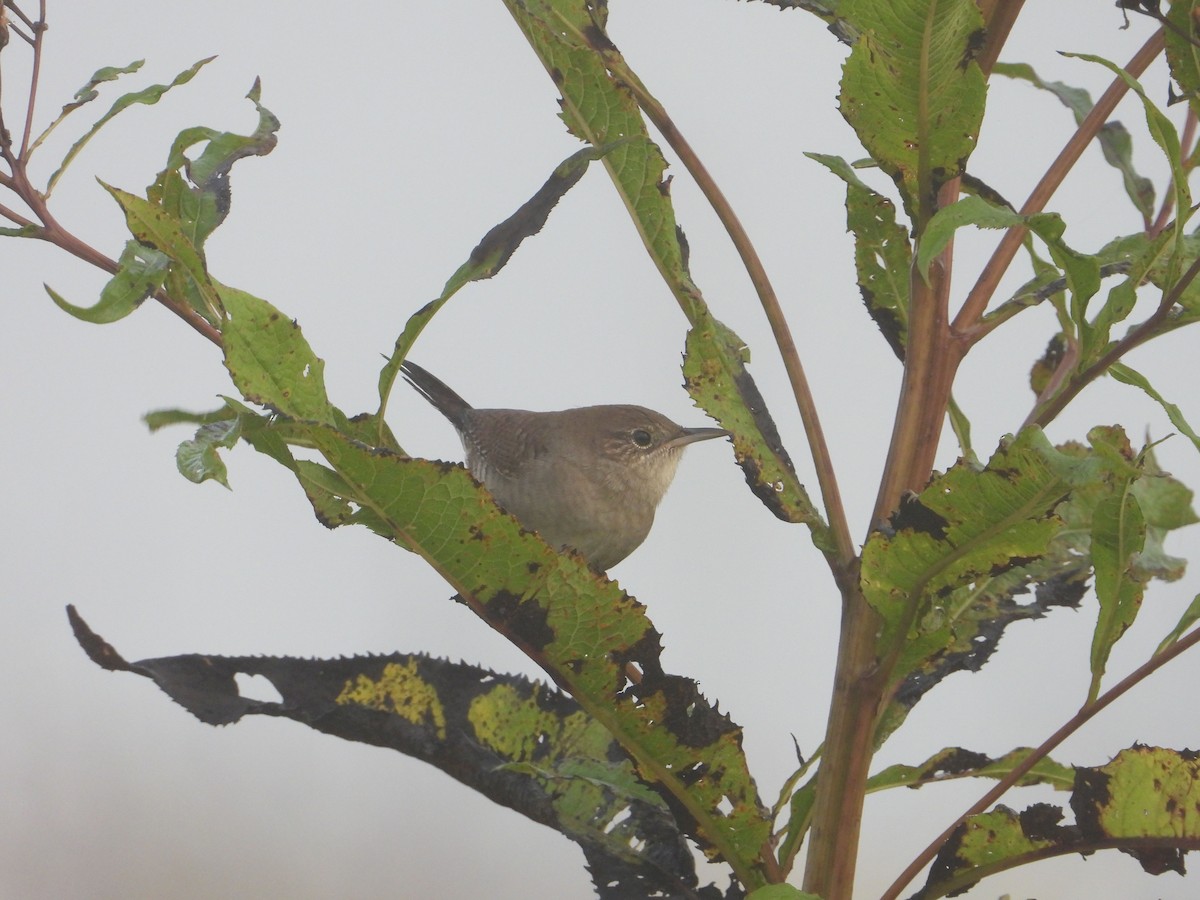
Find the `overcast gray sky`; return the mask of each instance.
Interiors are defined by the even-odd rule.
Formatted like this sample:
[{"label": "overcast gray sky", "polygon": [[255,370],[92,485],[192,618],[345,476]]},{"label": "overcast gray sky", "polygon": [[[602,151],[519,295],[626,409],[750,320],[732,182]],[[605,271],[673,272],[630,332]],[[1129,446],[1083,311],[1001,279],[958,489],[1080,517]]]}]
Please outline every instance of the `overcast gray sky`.
[{"label": "overcast gray sky", "polygon": [[[5,498],[0,579],[0,708],[8,736],[0,744],[0,898],[420,897],[590,897],[580,852],[562,837],[483,800],[440,773],[389,751],[339,741],[286,721],[255,719],[217,730],[199,723],[144,679],[99,671],[73,643],[62,608],[70,602],[130,660],[186,652],[320,656],[419,650],[533,675],[532,664],[465,611],[422,563],[362,530],[325,531],[287,473],[244,447],[227,455],[233,491],[184,481],[172,458],[185,429],[148,436],[138,417],[160,407],[212,408],[231,387],[215,349],[153,303],[121,323],[97,329],[64,316],[43,294],[42,281],[78,304],[92,303],[105,277],[48,246],[0,242],[5,327],[0,330],[7,435],[0,448]],[[202,56],[220,57],[156,107],[130,110],[96,139],[60,186],[53,205],[61,222],[114,257],[125,240],[121,216],[94,177],[139,193],[161,167],[174,133],[195,123],[246,131],[255,120],[244,94],[261,75],[264,103],[284,122],[277,151],[234,168],[232,216],[207,245],[213,274],[294,315],[322,358],[332,399],[349,412],[372,408],[379,362],[409,314],[434,296],[481,236],[525,200],[577,145],[556,117],[556,91],[501,4],[113,3],[52,5],[38,120],[43,123],[97,68],[147,58],[145,69],[106,95],[169,79]],[[723,0],[612,3],[610,34],[689,139],[736,207],[781,294],[818,400],[856,535],[864,535],[894,412],[899,366],[863,310],[855,286],[840,183],[801,151],[863,155],[835,106],[843,49],[812,15]],[[724,443],[691,448],[648,542],[612,574],[647,606],[664,639],[667,669],[692,676],[745,730],[745,750],[767,803],[794,766],[793,736],[807,754],[821,741],[837,627],[837,597],[805,531],[776,521],[747,490]],[[468,287],[437,317],[412,354],[476,405],[554,408],[604,402],[640,402],[687,424],[705,424],[679,384],[685,321],[647,257],[601,167],[594,167],[497,279]],[[947,744],[994,754],[1041,741],[1083,702],[1094,600],[1078,612],[1012,628],[983,674],[954,676],[921,704],[876,763],[918,762]],[[714,311],[754,348],[753,370],[801,474],[815,494],[811,464],[768,331],[743,270],[685,172],[674,166],[673,198],[692,247],[692,271]],[[1151,31],[1141,18],[1126,31],[1111,4],[1063,0],[1029,5],[1003,58],[1034,63],[1044,77],[1104,90],[1104,71],[1053,51],[1078,49],[1126,61]],[[1069,133],[1070,115],[1049,96],[998,79],[972,171],[1018,204]],[[983,455],[1020,423],[1032,399],[1026,375],[1055,327],[1049,310],[1029,310],[971,355],[957,391]],[[1060,760],[1098,766],[1135,741],[1177,747],[1200,746],[1194,696],[1200,658],[1185,658],[1112,708],[1056,754]],[[860,896],[872,897],[984,787],[968,782],[869,798]],[[1198,876],[1148,878],[1128,856],[1056,860],[988,880],[975,896],[1193,898]],[[1050,206],[1067,215],[1069,242],[1085,251],[1140,226],[1116,175],[1093,149]],[[1119,384],[1095,385],[1049,432],[1056,441],[1082,437],[1092,424],[1121,422],[1135,440],[1172,431],[1162,411]],[[1196,576],[1150,590],[1142,618],[1112,654],[1113,681],[1150,653],[1198,589]],[[1195,338],[1186,331],[1130,358],[1197,421]],[[391,425],[412,453],[460,460],[454,432],[422,399],[397,387]],[[1166,168],[1143,133],[1141,110],[1127,100],[1118,115],[1137,130],[1137,164],[1161,183]],[[1200,483],[1196,451],[1177,437],[1160,448],[1160,462],[1190,485]],[[956,250],[958,300],[996,235],[967,236]],[[79,128],[108,106],[102,99],[42,152],[43,180]],[[12,119],[24,46],[14,40],[4,52],[6,107]],[[1034,788],[1005,798],[1012,807],[1067,798]],[[1186,557],[1200,542],[1193,528],[1169,548]],[[1165,70],[1146,76],[1153,98],[1166,98]]]}]

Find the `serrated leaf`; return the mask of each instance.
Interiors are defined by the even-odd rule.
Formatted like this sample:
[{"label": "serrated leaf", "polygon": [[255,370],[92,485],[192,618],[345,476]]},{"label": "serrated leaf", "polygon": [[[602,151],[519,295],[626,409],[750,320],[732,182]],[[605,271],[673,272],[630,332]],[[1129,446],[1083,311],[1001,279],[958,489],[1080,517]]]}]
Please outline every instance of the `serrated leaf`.
[{"label": "serrated leaf", "polygon": [[1158,874],[1167,869],[1183,873],[1182,856],[1188,849],[1200,849],[1200,760],[1191,752],[1137,745],[1118,754],[1109,764],[1094,769],[1078,768],[1071,806],[1083,842],[1130,842],[1126,852],[1138,859],[1147,873]]},{"label": "serrated leaf", "polygon": [[984,22],[975,0],[843,0],[838,11],[859,33],[844,68],[839,108],[877,164],[895,181],[918,236],[935,207],[939,186],[961,174],[978,138],[986,96],[986,79],[974,60]]},{"label": "serrated leaf", "polygon": [[884,618],[884,646],[927,632],[942,630],[954,610],[939,610],[942,598],[1044,555],[1062,524],[1052,512],[1074,481],[1085,479],[1095,468],[1089,460],[1074,460],[1052,448],[1039,429],[1029,428],[1002,443],[982,472],[960,463],[934,479],[924,491],[905,502],[892,521],[894,533],[874,532],[863,549],[861,578],[866,599]]},{"label": "serrated leaf", "polygon": [[1040,802],[1019,813],[1003,805],[965,820],[943,847],[930,870],[928,881],[915,898],[958,895],[985,877],[1040,859],[1116,849],[1137,859],[1147,873],[1184,872],[1183,855],[1200,847],[1200,818],[1196,813],[1200,799],[1200,761],[1193,752],[1134,745],[1100,768],[1076,767],[1070,803],[1075,823],[1065,826],[1063,809]]},{"label": "serrated leaf", "polygon": [[[671,896],[696,886],[695,864],[689,846],[660,799],[633,778],[631,766],[609,736],[567,696],[525,678],[413,653],[317,660],[271,657],[226,657],[192,654],[128,663],[71,609],[67,610],[78,640],[98,666],[145,676],[204,723],[224,726],[252,715],[282,716],[337,737],[393,750],[435,766],[482,795],[558,831],[581,845],[596,885],[652,886]],[[280,694],[280,701],[247,699],[239,694],[235,675],[265,676]]]},{"label": "serrated leaf", "polygon": [[897,224],[895,208],[891,201],[862,182],[849,164],[839,157],[814,153],[804,153],[810,158],[824,165],[847,183],[847,226],[855,240],[855,261],[858,287],[868,312],[899,359],[904,360],[907,337],[909,303],[909,276],[912,260],[912,251],[907,229]]},{"label": "serrated leaf", "polygon": [[751,490],[773,514],[785,521],[806,523],[812,530],[814,543],[823,550],[832,552],[834,548],[832,535],[798,478],[764,402],[740,355],[744,345],[736,335],[717,320],[705,316],[688,333],[685,352],[684,369],[685,385],[698,404],[733,434],[735,455]]},{"label": "serrated leaf", "polygon": [[[198,61],[187,69],[181,72],[168,84],[156,84],[135,92],[126,94],[116,100],[110,108],[68,151],[59,167],[50,177],[44,195],[48,198],[61,177],[75,158],[102,127],[123,111],[134,105],[152,105],[157,103],[169,90],[190,81],[204,65],[216,58],[210,57]],[[64,114],[68,111],[64,107]]]},{"label": "serrated leaf", "polygon": [[78,319],[95,324],[108,324],[122,319],[134,311],[161,286],[166,276],[169,263],[168,256],[132,240],[127,242],[120,258],[118,271],[102,290],[99,301],[91,307],[82,307],[71,304],[47,286],[47,292],[58,307]]},{"label": "serrated leaf", "polygon": [[[635,760],[641,779],[659,786],[667,797],[685,797],[695,821],[685,826],[713,851],[749,873],[770,830],[740,748],[740,730],[708,705],[691,681],[664,674],[658,662],[658,638],[640,606],[614,584],[593,574],[578,557],[558,554],[500,510],[462,467],[400,457],[351,441],[326,427],[293,425],[306,433],[351,491],[345,499],[370,512],[374,526],[424,556],[482,618],[545,666],[589,714],[599,719]],[[644,674],[632,696],[613,699],[629,662],[638,666]]]}]

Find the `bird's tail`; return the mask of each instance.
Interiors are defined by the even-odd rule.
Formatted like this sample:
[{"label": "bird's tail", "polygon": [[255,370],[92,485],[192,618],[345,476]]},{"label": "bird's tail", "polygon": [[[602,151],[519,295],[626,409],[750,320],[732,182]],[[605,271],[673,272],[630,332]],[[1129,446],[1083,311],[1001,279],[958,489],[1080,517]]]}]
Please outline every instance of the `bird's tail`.
[{"label": "bird's tail", "polygon": [[406,359],[401,365],[401,371],[407,382],[411,385],[461,431],[465,415],[472,407],[448,386],[425,369]]}]

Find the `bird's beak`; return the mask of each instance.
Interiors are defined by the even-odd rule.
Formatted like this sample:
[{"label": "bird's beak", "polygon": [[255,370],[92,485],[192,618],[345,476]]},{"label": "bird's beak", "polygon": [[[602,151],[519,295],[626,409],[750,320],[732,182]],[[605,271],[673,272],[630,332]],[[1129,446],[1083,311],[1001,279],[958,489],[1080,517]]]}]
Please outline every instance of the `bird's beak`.
[{"label": "bird's beak", "polygon": [[692,443],[716,438],[733,436],[725,429],[706,427],[700,428],[685,428],[680,435],[670,441],[670,446],[681,447]]}]

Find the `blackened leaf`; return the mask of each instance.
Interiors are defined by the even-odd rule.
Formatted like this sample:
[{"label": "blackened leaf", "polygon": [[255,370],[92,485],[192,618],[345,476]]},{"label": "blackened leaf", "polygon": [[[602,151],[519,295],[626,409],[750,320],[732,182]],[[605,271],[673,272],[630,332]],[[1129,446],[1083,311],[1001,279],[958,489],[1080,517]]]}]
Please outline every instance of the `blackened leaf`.
[{"label": "blackened leaf", "polygon": [[[285,717],[341,738],[391,749],[428,763],[490,799],[568,836],[583,848],[603,898],[683,894],[697,887],[693,857],[662,799],[642,783],[607,731],[567,696],[535,681],[416,653],[318,660],[274,657],[227,657],[192,654],[127,663],[69,607],[69,616],[79,642],[99,666],[149,677],[169,696],[206,724],[227,725],[251,715]],[[280,694],[279,702],[241,697],[235,675],[265,676]]]},{"label": "blackened leaf", "polygon": [[[918,789],[928,784],[969,777],[1004,778],[1033,752],[1031,748],[1019,748],[997,758],[955,747],[943,749],[918,766],[898,765],[891,766],[871,777],[868,782],[868,791],[902,786]],[[1062,765],[1044,757],[1032,770],[1018,781],[1018,785],[1046,784],[1057,790],[1069,790],[1074,782],[1074,771],[1072,767]]]},{"label": "blackened leaf", "polygon": [[1089,854],[1102,849],[1117,849],[1136,858],[1148,874],[1161,874],[1168,871],[1184,874],[1184,854],[1200,848],[1200,821],[1195,814],[1200,798],[1200,761],[1195,753],[1135,745],[1119,754],[1108,765],[1096,768],[1076,767],[1070,804],[1077,824],[1062,825],[1063,810],[1048,804],[1037,804],[1019,813],[1003,805],[965,820],[943,848],[931,868],[928,882],[913,898],[940,897],[962,892],[983,878],[1038,859],[1071,854]]},{"label": "blackened leaf", "polygon": [[[402,457],[349,438],[326,426],[293,422],[288,427],[321,453],[346,486],[344,500],[358,508],[355,519],[422,555],[453,587],[473,611],[551,673],[585,711],[601,720],[635,762],[642,779],[658,787],[682,826],[711,852],[748,868],[761,851],[770,828],[741,749],[741,730],[703,698],[693,681],[662,672],[659,639],[642,606],[612,582],[592,572],[580,557],[557,553],[494,505],[488,493],[460,466]],[[635,685],[626,678],[631,663],[643,674]]]}]

